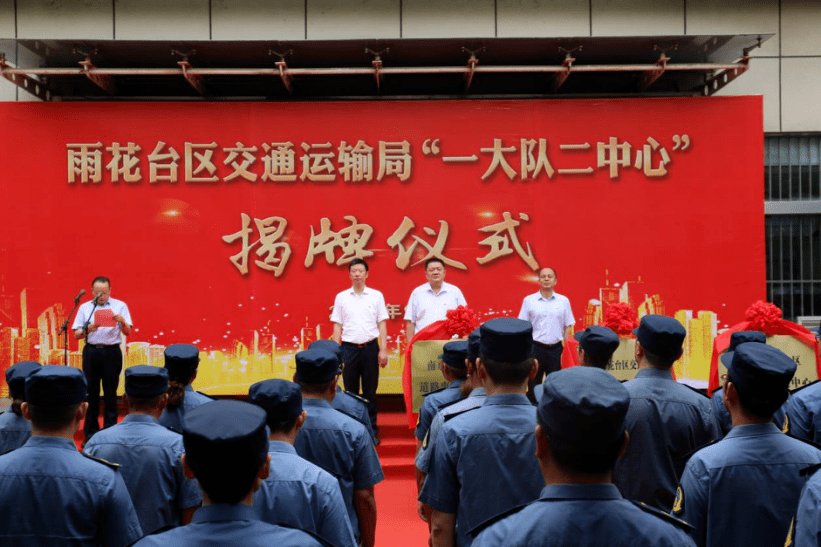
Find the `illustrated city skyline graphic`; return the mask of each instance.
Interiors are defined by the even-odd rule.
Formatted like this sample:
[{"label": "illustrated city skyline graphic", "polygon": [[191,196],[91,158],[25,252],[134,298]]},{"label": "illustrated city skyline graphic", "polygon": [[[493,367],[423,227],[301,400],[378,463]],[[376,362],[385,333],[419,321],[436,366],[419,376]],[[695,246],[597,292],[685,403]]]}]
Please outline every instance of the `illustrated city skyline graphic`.
[{"label": "illustrated city skyline graphic", "polygon": [[[235,338],[225,348],[200,351],[200,363],[194,388],[212,395],[246,394],[249,386],[258,381],[273,378],[291,379],[294,372],[294,355],[316,340],[330,337],[330,325],[306,325],[299,328],[299,332],[275,333],[267,326],[256,329],[244,340]],[[57,365],[64,364],[63,336],[58,334],[69,310],[61,303],[56,303],[37,313],[29,309],[29,288],[22,288],[18,294],[7,294],[3,287],[0,296],[0,396],[9,396],[4,373],[14,363],[28,360]],[[714,339],[719,334],[717,313],[709,310],[697,311],[682,309],[671,314],[688,330],[682,358],[674,366],[678,378],[700,381],[707,381]],[[641,317],[648,314],[666,314],[665,305],[661,294],[651,294],[641,276],[637,280],[610,283],[609,272],[605,270],[605,282],[584,305],[582,315],[577,317],[576,330],[602,322],[603,314],[608,306],[615,303],[625,303]],[[403,330],[388,340],[389,364],[380,373],[379,393],[402,393],[401,381],[406,343]],[[124,343],[124,368],[142,364],[163,366],[165,345],[135,339]],[[503,316],[516,316],[518,310],[475,309],[481,321]],[[68,351],[68,365],[81,369],[84,340],[79,340],[76,349]],[[578,314],[579,304],[574,304]]]}]

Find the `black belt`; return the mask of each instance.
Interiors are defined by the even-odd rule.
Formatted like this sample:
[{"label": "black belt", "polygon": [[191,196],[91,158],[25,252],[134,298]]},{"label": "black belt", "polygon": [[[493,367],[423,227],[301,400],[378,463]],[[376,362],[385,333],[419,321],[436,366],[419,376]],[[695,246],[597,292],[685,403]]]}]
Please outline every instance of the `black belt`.
[{"label": "black belt", "polygon": [[561,347],[563,343],[560,341],[556,343],[552,344],[545,344],[534,340],[534,344],[545,349],[551,350],[554,349]]},{"label": "black belt", "polygon": [[360,349],[364,348],[372,344],[377,343],[378,338],[375,338],[367,342],[363,343],[342,342],[342,345],[354,346]]},{"label": "black belt", "polygon": [[86,345],[97,349],[119,348],[121,346],[118,344],[88,344]]}]

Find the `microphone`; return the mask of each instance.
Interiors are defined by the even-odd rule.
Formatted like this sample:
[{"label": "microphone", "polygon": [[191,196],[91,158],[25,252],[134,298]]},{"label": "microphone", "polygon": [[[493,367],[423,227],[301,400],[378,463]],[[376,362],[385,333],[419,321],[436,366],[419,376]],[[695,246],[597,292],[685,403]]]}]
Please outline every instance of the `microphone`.
[{"label": "microphone", "polygon": [[86,293],[85,289],[81,289],[81,290],[74,299],[75,304],[79,302],[80,298]]}]

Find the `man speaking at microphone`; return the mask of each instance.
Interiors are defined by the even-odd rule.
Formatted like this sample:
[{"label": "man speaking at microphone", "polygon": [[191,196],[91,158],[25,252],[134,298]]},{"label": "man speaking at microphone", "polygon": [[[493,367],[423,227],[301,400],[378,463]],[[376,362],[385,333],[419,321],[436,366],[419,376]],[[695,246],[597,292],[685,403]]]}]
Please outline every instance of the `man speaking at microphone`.
[{"label": "man speaking at microphone", "polygon": [[129,335],[132,327],[132,321],[128,307],[124,302],[110,297],[111,290],[110,281],[107,277],[99,276],[92,281],[93,299],[80,305],[72,327],[76,339],[86,338],[86,344],[83,349],[82,367],[88,382],[88,410],[84,425],[85,442],[99,430],[99,399],[100,383],[102,382],[104,402],[104,417],[103,428],[107,428],[117,423],[117,396],[116,392],[123,363],[123,358],[120,346],[122,334]]}]

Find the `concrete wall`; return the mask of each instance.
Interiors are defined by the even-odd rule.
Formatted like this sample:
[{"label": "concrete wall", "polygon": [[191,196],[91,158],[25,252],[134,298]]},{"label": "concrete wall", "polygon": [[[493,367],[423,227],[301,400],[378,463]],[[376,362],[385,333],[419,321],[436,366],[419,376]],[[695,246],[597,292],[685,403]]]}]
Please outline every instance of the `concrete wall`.
[{"label": "concrete wall", "polygon": [[[821,131],[821,94],[815,92],[821,78],[821,2],[799,0],[447,0],[212,0],[0,0],[0,38],[49,38],[151,40],[303,40],[371,38],[531,37],[770,33],[776,35],[755,52],[750,71],[726,88],[720,94],[763,94],[765,132]],[[0,82],[0,100],[26,100],[29,96],[5,81]],[[14,53],[8,59],[23,63]]]}]

